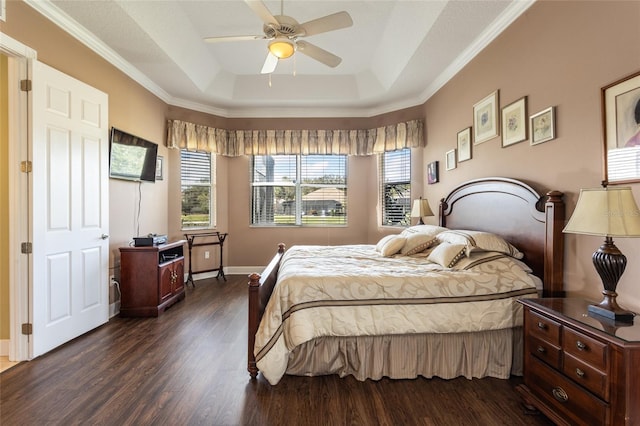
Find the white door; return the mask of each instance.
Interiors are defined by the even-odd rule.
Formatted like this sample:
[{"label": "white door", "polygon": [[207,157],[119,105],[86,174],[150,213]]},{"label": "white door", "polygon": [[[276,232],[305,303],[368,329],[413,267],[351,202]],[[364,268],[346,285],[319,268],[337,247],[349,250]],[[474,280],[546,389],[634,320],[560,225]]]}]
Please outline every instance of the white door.
[{"label": "white door", "polygon": [[108,95],[39,62],[34,61],[33,75],[32,136],[32,190],[30,196],[32,203],[32,311],[33,337],[31,345],[32,358],[38,356],[108,321],[108,135]]}]

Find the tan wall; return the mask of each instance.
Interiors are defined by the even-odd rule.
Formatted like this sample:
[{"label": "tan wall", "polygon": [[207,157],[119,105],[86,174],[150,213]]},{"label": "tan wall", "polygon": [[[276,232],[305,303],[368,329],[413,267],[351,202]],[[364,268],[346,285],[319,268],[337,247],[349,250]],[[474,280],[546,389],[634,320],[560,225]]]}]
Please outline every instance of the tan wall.
[{"label": "tan wall", "polygon": [[8,68],[6,56],[0,54],[0,254],[0,297],[0,340],[5,340],[10,338],[9,291],[9,222],[8,207],[9,203],[8,186],[8,115],[7,74]]},{"label": "tan wall", "polygon": [[[563,190],[567,195],[568,215],[572,212],[580,188],[597,186],[602,178],[602,139],[600,87],[640,69],[640,45],[632,41],[640,40],[640,2],[591,1],[543,1],[534,5],[424,105],[373,118],[329,119],[227,119],[167,106],[20,2],[8,2],[8,22],[1,27],[4,32],[38,51],[41,60],[110,94],[110,122],[145,139],[164,141],[164,118],[177,118],[226,128],[366,128],[418,117],[426,118],[427,148],[414,152],[415,194],[426,196],[435,210],[439,199],[460,182],[473,178],[498,175],[524,179],[542,188]],[[265,264],[278,242],[332,244],[355,242],[374,242],[384,231],[376,227],[377,186],[375,157],[362,157],[349,159],[349,224],[348,228],[260,229],[249,227],[248,158],[220,158],[218,164],[219,230],[229,232],[227,265],[232,266],[260,266]],[[452,171],[444,171],[444,153],[455,146],[456,132],[471,125],[473,104],[495,89],[500,89],[500,102],[503,106],[523,96],[528,96],[529,112],[533,113],[553,105],[557,106],[558,139],[533,147],[526,142],[502,149],[498,138],[473,147],[473,158]],[[179,237],[179,153],[161,148],[161,154],[167,157],[165,180],[154,185],[144,183],[141,232],[167,232],[173,237]],[[591,254],[600,244],[600,238],[568,235],[566,239],[566,287],[570,291],[598,298],[601,285],[591,263]],[[127,242],[134,232],[136,185],[111,180],[111,220],[112,250]],[[630,260],[619,287],[623,304],[640,311],[640,297],[633,287],[640,278],[640,264],[633,261],[640,248],[640,239],[618,239],[617,244]],[[425,185],[424,164],[434,160],[441,161],[441,182],[435,185]],[[633,189],[640,200],[640,185],[632,184]]]},{"label": "tan wall", "polygon": [[[603,86],[640,70],[640,1],[544,1],[536,3],[433,97],[425,105],[427,140],[425,162],[439,160],[443,166],[446,151],[455,148],[457,132],[472,124],[472,105],[496,89],[500,89],[500,104],[504,106],[524,96],[528,96],[529,113],[535,113],[550,106],[557,106],[557,139],[535,146],[525,142],[502,148],[500,137],[474,146],[471,160],[459,164],[455,171],[441,171],[441,182],[426,189],[431,205],[455,185],[471,178],[499,175],[527,180],[547,189],[556,189],[565,192],[568,205],[567,219],[573,211],[580,188],[599,186],[603,177],[601,168],[603,147],[600,92]],[[565,289],[600,299],[601,282],[591,263],[591,256],[604,239],[596,237],[566,235]],[[640,239],[619,239],[615,242],[630,261],[618,287],[621,304],[640,310],[640,293],[637,288],[640,277],[640,263],[635,261],[640,250]],[[636,199],[640,201],[640,184],[632,184]]]}]

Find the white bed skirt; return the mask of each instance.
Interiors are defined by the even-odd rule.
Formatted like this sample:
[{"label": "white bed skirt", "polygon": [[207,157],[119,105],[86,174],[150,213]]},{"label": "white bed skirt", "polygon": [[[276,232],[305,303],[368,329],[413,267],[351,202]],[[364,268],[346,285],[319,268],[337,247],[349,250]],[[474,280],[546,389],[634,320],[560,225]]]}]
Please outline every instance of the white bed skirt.
[{"label": "white bed skirt", "polygon": [[427,378],[436,377],[447,379],[463,376],[469,379],[473,378],[492,377],[506,379],[513,375],[523,375],[523,336],[522,327],[506,329],[471,333],[445,334],[430,334],[317,338],[298,347],[291,353],[286,374],[304,376],[311,376],[337,374],[343,377],[350,375],[361,381],[368,379],[378,380],[385,376],[394,379],[410,379],[422,376]]}]

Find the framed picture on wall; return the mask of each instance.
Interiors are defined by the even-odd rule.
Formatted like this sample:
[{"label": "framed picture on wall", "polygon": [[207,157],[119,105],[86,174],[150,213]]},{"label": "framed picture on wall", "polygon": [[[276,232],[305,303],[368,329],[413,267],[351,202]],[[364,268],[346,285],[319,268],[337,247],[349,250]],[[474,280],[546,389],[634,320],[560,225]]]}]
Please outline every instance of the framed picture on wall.
[{"label": "framed picture on wall", "polygon": [[428,184],[434,184],[438,182],[439,180],[439,163],[438,161],[434,161],[430,163],[429,163],[427,167],[427,180]]},{"label": "framed picture on wall", "polygon": [[0,20],[1,20],[6,22],[6,0],[0,0]]},{"label": "framed picture on wall", "polygon": [[163,180],[163,164],[164,160],[162,156],[157,156],[156,167],[156,171],[155,176],[156,180]]},{"label": "framed picture on wall", "polygon": [[528,124],[527,111],[527,97],[525,96],[506,106],[502,110],[502,146],[504,147],[512,145],[526,140],[528,136],[527,133]]},{"label": "framed picture on wall", "polygon": [[456,162],[456,149],[455,149],[448,151],[446,154],[446,170],[451,170],[455,169],[457,165]]},{"label": "framed picture on wall", "polygon": [[555,132],[555,107],[552,106],[531,116],[530,119],[531,145],[536,145],[553,139],[556,137]]},{"label": "framed picture on wall", "polygon": [[465,161],[471,159],[471,126],[457,133],[457,138],[458,162]]},{"label": "framed picture on wall", "polygon": [[474,105],[473,112],[474,144],[478,144],[499,136],[498,117],[498,105],[499,91],[496,90]]},{"label": "framed picture on wall", "polygon": [[640,182],[640,169],[637,165],[640,154],[640,71],[633,74],[602,88],[602,97],[604,140],[604,153],[605,159],[604,180],[610,184]]}]

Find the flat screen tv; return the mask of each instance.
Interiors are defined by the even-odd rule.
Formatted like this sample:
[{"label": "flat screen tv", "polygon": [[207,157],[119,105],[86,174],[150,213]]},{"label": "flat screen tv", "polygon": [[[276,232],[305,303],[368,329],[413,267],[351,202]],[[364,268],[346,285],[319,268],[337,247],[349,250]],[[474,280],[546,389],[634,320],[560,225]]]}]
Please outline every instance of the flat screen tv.
[{"label": "flat screen tv", "polygon": [[155,182],[157,154],[158,145],[154,143],[122,131],[112,127],[110,137],[110,178],[140,181]]}]

